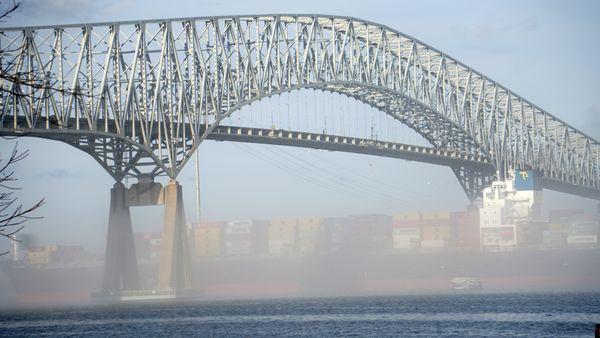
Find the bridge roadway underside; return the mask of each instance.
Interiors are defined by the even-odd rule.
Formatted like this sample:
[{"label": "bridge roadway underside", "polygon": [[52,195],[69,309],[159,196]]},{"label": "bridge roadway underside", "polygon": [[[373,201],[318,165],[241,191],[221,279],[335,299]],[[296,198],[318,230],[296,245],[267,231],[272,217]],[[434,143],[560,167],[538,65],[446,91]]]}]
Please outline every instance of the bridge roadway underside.
[{"label": "bridge roadway underside", "polygon": [[[395,158],[453,167],[465,166],[474,168],[493,175],[495,171],[488,158],[465,153],[455,149],[443,149],[376,140],[325,134],[284,130],[233,126],[223,126],[219,125],[206,138],[210,140],[279,145],[337,151]],[[28,129],[14,130],[15,121],[4,121],[0,134],[6,136],[26,136],[57,140],[60,141],[64,140],[73,145],[72,140],[76,138],[93,136],[104,137],[110,136],[119,137],[113,122],[109,123],[107,132],[96,131],[85,129],[60,128],[56,125],[50,125],[46,128],[42,127]],[[132,135],[131,123],[126,123],[123,129],[123,135]],[[27,125],[26,120],[22,117],[17,120],[16,125],[21,126]],[[105,125],[104,120],[98,120],[99,129],[104,129]],[[148,139],[157,139],[157,135],[148,135]],[[69,125],[74,127],[75,121],[71,118]],[[182,129],[191,130],[188,123]],[[154,128],[154,133],[158,134],[158,128]],[[204,129],[200,129],[199,134],[204,133]]]},{"label": "bridge roadway underside", "polygon": [[[490,180],[495,176],[495,169],[491,161],[485,157],[469,154],[453,149],[441,149],[376,140],[324,134],[274,129],[255,128],[219,125],[207,136],[208,140],[278,145],[337,151],[401,159],[409,161],[415,161],[450,167],[454,169],[461,168],[468,168]],[[104,127],[109,126],[108,132],[100,132],[83,129],[77,130],[62,128],[51,124],[45,128],[25,129],[15,130],[14,125],[20,126],[27,125],[23,117],[15,121],[4,121],[0,130],[0,135],[7,136],[26,136],[51,139],[65,142],[77,148],[77,139],[96,137],[119,137],[112,123],[107,124],[103,121],[98,121],[98,125]],[[539,182],[542,188],[593,199],[600,200],[600,189],[542,177]],[[131,125],[126,124],[123,129],[123,135],[132,135]],[[69,125],[74,125],[74,121],[69,121]],[[140,145],[148,153],[149,149]],[[205,130],[200,130],[198,134],[202,134]],[[151,139],[157,135],[148,135]],[[187,123],[183,128],[190,128]],[[95,155],[86,150],[89,155]],[[148,157],[147,162],[153,160]],[[154,128],[156,134],[158,128]],[[476,196],[469,196],[471,199]]]},{"label": "bridge roadway underside", "polygon": [[[426,147],[365,139],[317,134],[294,132],[293,131],[261,129],[240,127],[219,126],[206,138],[211,140],[291,146],[370,155],[422,162],[439,165],[453,167],[464,165],[474,167],[493,177],[495,170],[493,165],[485,158],[466,155],[453,151],[436,149],[431,147]],[[575,195],[592,199],[600,200],[600,190],[571,184],[570,183],[542,177],[540,180],[541,188]]]}]

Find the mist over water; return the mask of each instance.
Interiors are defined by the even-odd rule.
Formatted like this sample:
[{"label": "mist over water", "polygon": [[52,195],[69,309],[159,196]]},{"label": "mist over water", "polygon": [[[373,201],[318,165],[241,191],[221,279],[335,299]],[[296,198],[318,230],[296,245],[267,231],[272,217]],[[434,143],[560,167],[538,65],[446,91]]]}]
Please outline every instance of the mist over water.
[{"label": "mist over water", "polygon": [[288,300],[222,301],[216,302],[106,306],[0,312],[1,334],[11,336],[30,335],[83,335],[90,336],[123,335],[263,336],[344,336],[351,335],[375,337],[388,336],[436,336],[441,335],[464,336],[503,336],[510,335],[572,337],[587,337],[594,329],[593,323],[600,321],[600,310],[597,306],[600,297],[598,293],[568,294],[555,293],[551,294],[531,294],[422,296],[343,298],[323,298]]}]

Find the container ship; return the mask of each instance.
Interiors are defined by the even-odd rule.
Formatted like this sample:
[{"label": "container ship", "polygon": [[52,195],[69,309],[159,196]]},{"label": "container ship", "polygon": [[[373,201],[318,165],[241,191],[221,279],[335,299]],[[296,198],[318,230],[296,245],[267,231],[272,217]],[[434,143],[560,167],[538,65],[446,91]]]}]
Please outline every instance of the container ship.
[{"label": "container ship", "polygon": [[[192,269],[193,291],[203,299],[230,299],[268,297],[306,297],[476,292],[600,291],[600,252],[597,221],[578,212],[561,213],[560,223],[533,222],[519,226],[520,232],[480,232],[478,212],[443,212],[422,214],[362,215],[343,217],[258,220],[241,220],[225,222],[203,222],[189,227],[193,256]],[[0,262],[0,304],[78,303],[90,301],[90,295],[101,289],[103,266],[101,259],[86,258],[82,248],[47,246],[30,249],[22,260]],[[134,233],[135,247],[143,290],[156,289],[161,238],[159,233]]]},{"label": "container ship", "polygon": [[[494,252],[438,252],[395,255],[339,255],[335,254],[282,258],[260,258],[200,259],[193,263],[193,288],[198,291],[201,299],[225,299],[297,297],[316,297],[360,295],[390,295],[444,293],[457,292],[456,282],[460,279],[467,279],[467,283],[476,284],[459,290],[464,291],[492,292],[600,291],[600,249],[587,250],[565,250]],[[1,303],[6,306],[12,305],[21,306],[44,304],[70,304],[91,302],[91,294],[101,289],[103,266],[37,267],[3,264],[0,270]],[[157,263],[140,263],[139,267],[144,286],[151,289],[156,281]]]}]

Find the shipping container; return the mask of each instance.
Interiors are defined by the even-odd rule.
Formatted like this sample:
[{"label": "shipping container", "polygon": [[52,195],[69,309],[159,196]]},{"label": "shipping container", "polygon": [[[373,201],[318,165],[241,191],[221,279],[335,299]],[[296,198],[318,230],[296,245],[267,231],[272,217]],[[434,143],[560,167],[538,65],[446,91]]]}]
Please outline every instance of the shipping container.
[{"label": "shipping container", "polygon": [[520,233],[519,246],[538,246],[543,244],[543,232],[549,229],[549,223],[544,221],[531,221],[520,224],[521,229]]},{"label": "shipping container", "polygon": [[423,223],[419,220],[407,220],[403,221],[394,221],[392,225],[393,228],[408,227],[406,228],[420,227],[422,224]]},{"label": "shipping container", "polygon": [[284,226],[282,227],[291,226],[297,226],[298,222],[298,220],[293,218],[282,218],[278,219],[273,219],[271,220],[269,225],[272,226]]},{"label": "shipping container", "polygon": [[415,249],[419,247],[420,245],[420,241],[411,239],[398,239],[394,236],[393,243],[393,249],[396,250],[400,250]]},{"label": "shipping container", "polygon": [[306,221],[306,218],[304,221],[300,220],[298,226],[298,242],[299,252],[302,254],[309,254],[316,253],[319,249],[321,242],[321,236],[322,232],[321,230],[320,219],[313,219],[313,221]]},{"label": "shipping container", "polygon": [[403,214],[398,214],[394,215],[392,219],[393,223],[403,223],[409,221],[415,221],[419,222],[421,218],[419,213],[405,213]]},{"label": "shipping container", "polygon": [[596,235],[568,235],[566,241],[568,245],[596,245],[598,242],[598,236]]},{"label": "shipping container", "polygon": [[421,226],[421,236],[422,240],[428,241],[433,240],[440,240],[449,241],[451,236],[450,231],[451,230],[450,226]]},{"label": "shipping container", "polygon": [[579,235],[583,236],[588,235],[598,235],[598,225],[596,222],[592,221],[582,221],[578,222],[574,222],[569,225],[569,234],[572,235]]},{"label": "shipping container", "polygon": [[436,240],[422,240],[420,244],[421,248],[424,249],[442,249],[447,247],[447,241],[442,239],[438,239]]},{"label": "shipping container", "polygon": [[383,252],[391,250],[392,217],[386,215],[372,214],[370,215],[356,215],[348,217],[342,229],[340,246],[341,250],[348,252]]},{"label": "shipping container", "polygon": [[229,240],[225,242],[225,251],[226,255],[231,256],[247,256],[251,254],[251,248],[252,244],[251,241],[243,240]]},{"label": "shipping container", "polygon": [[295,245],[294,241],[288,240],[282,240],[270,239],[268,244],[269,248],[269,253],[273,255],[289,255],[294,253],[295,251]]},{"label": "shipping container", "polygon": [[390,234],[388,235],[374,235],[372,239],[370,252],[375,253],[388,253],[392,251],[393,247],[393,240],[390,232]]},{"label": "shipping container", "polygon": [[392,232],[394,236],[406,236],[415,238],[420,239],[421,235],[421,228],[419,227],[395,227]]},{"label": "shipping container", "polygon": [[273,255],[285,255],[290,254],[296,251],[297,235],[298,228],[296,219],[276,219],[270,221],[268,229],[268,243],[269,253]]},{"label": "shipping container", "polygon": [[310,218],[302,218],[298,219],[298,225],[300,226],[305,225],[309,225],[320,226],[323,221],[323,219],[318,217],[312,217]]},{"label": "shipping container", "polygon": [[27,254],[27,260],[30,265],[37,265],[41,266],[48,265],[51,261],[51,251],[29,251]]},{"label": "shipping container", "polygon": [[268,244],[268,235],[269,221],[261,220],[253,220],[252,247],[252,254],[259,255],[265,255],[269,253]]},{"label": "shipping container", "polygon": [[550,222],[555,223],[566,223],[584,214],[584,209],[556,209],[549,211],[549,218]]},{"label": "shipping container", "polygon": [[419,247],[420,243],[421,235],[419,227],[409,228],[399,227],[393,229],[392,243],[394,249],[408,249],[415,248]]},{"label": "shipping container", "polygon": [[210,227],[200,227],[196,228],[195,233],[195,252],[196,256],[202,257],[217,256],[221,255],[222,232],[222,228],[215,223]]},{"label": "shipping container", "polygon": [[500,226],[498,227],[487,227],[481,228],[481,243],[484,250],[489,251],[497,251],[512,250],[516,245],[516,230],[514,226]]},{"label": "shipping container", "polygon": [[422,220],[420,224],[421,224],[421,227],[450,227],[454,225],[454,224],[453,220],[449,219],[429,219],[425,220]]},{"label": "shipping container", "polygon": [[543,232],[543,242],[545,246],[550,247],[561,247],[565,245],[566,243],[566,239],[568,234],[566,231],[548,230]]},{"label": "shipping container", "polygon": [[457,246],[462,249],[472,250],[476,250],[480,249],[481,244],[480,243],[480,236],[479,232],[472,232],[470,233],[462,233],[460,237],[459,242]]},{"label": "shipping container", "polygon": [[432,213],[422,213],[421,215],[421,219],[424,220],[450,220],[450,212],[434,212]]},{"label": "shipping container", "polygon": [[374,236],[378,236],[391,238],[393,228],[391,223],[386,223],[388,224],[376,224],[371,226],[371,232]]},{"label": "shipping container", "polygon": [[323,223],[321,227],[321,252],[337,252],[342,250],[343,234],[344,224],[345,218],[339,217],[332,217],[323,219]]},{"label": "shipping container", "polygon": [[225,234],[227,235],[250,234],[252,231],[253,220],[237,220],[235,221],[231,221],[226,224],[225,230]]},{"label": "shipping container", "polygon": [[548,230],[553,231],[568,231],[569,227],[566,223],[550,223],[548,227]]},{"label": "shipping container", "polygon": [[480,248],[479,231],[480,233],[479,210],[472,210],[464,212],[455,212],[451,213],[451,236],[449,245],[455,247],[466,249]]},{"label": "shipping container", "polygon": [[387,215],[375,214],[370,214],[366,215],[356,215],[348,216],[345,222],[348,226],[366,226],[387,225],[391,225],[392,221],[392,217]]}]

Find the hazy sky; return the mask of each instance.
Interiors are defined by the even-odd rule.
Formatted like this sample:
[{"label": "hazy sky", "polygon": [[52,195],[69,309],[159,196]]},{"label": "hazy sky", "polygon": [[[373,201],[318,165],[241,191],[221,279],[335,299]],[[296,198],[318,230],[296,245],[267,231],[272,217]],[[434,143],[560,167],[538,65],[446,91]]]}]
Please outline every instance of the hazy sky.
[{"label": "hazy sky", "polygon": [[[599,1],[362,1],[283,1],[193,1],[23,0],[21,9],[1,25],[12,26],[236,14],[303,13],[331,14],[353,16],[387,25],[428,43],[492,78],[595,138],[600,138],[600,68],[597,61],[600,50],[600,24],[597,19],[600,8]],[[202,166],[202,212],[206,219],[263,218],[278,216],[331,215],[422,210],[460,210],[466,206],[467,200],[449,168],[385,158],[292,148],[284,148],[284,153],[269,146],[207,142],[200,147]],[[20,194],[26,203],[45,196],[47,203],[40,212],[45,218],[28,224],[27,231],[36,233],[43,243],[81,243],[101,249],[105,237],[111,179],[90,157],[75,149],[57,142],[25,138],[19,140],[19,148],[30,149],[30,157],[17,167],[23,188]],[[397,195],[395,201],[387,201],[377,192],[363,196],[338,192],[304,180],[255,156],[257,151],[281,163],[295,157],[331,172],[343,172],[341,181],[333,184],[347,187],[357,181]],[[147,207],[133,210],[135,231],[160,231],[162,212],[160,207]],[[184,190],[188,219],[194,219],[193,163],[189,163],[180,177]],[[596,206],[590,201],[548,192],[545,196],[549,206]],[[5,154],[15,142],[2,140],[0,144],[0,153]],[[324,173],[319,180],[329,180]]]}]

